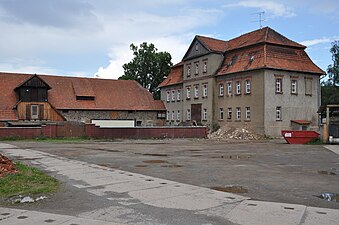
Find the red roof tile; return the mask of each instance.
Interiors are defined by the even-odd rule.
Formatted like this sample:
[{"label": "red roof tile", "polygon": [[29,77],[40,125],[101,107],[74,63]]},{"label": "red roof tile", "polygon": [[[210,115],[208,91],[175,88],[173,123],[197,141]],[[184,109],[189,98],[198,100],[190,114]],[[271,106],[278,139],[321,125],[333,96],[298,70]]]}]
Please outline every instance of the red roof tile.
[{"label": "red roof tile", "polygon": [[252,45],[260,43],[267,43],[292,47],[299,48],[306,48],[305,46],[291,40],[280,34],[274,30],[268,27],[264,27],[266,28],[259,29],[245,34],[235,38],[228,41],[228,44],[227,51]]},{"label": "red roof tile", "polygon": [[[135,81],[127,80],[116,80],[89,78],[70,77],[62,76],[39,75],[37,76],[47,83],[51,88],[48,92],[48,98],[50,103],[57,109],[70,109],[93,110],[166,110],[162,102],[154,100],[152,94]],[[13,109],[17,102],[17,97],[14,89],[20,84],[31,77],[33,74],[4,73],[0,73],[0,118],[7,120],[12,119],[15,113],[6,114]],[[96,100],[76,100],[76,95],[81,96],[94,96]]]},{"label": "red roof tile", "polygon": [[161,87],[173,85],[182,83],[183,79],[183,63],[181,62],[172,67],[170,72],[166,79],[160,84],[159,85],[158,87]]},{"label": "red roof tile", "polygon": [[292,120],[290,121],[298,124],[301,125],[307,125],[311,124],[311,121],[303,120]]},{"label": "red roof tile", "polygon": [[227,48],[227,42],[223,40],[219,40],[214,38],[206,37],[198,35],[195,37],[206,46],[210,51],[219,52],[223,53]]}]

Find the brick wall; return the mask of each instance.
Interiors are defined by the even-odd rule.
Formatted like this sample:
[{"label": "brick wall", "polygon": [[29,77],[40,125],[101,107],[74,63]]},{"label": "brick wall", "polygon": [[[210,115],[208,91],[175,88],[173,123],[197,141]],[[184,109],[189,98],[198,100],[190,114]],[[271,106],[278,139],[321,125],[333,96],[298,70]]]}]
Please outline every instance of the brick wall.
[{"label": "brick wall", "polygon": [[148,127],[126,128],[101,128],[96,126],[92,124],[86,124],[85,128],[85,132],[88,137],[97,138],[106,138],[110,139],[121,138],[139,139],[150,138],[207,138],[207,127]]},{"label": "brick wall", "polygon": [[62,137],[74,137],[87,136],[91,138],[114,139],[123,139],[127,138],[134,139],[161,138],[207,138],[207,127],[146,127],[124,128],[102,128],[98,127],[93,124],[80,125],[78,124],[47,124],[40,127],[31,128],[27,127],[0,127],[0,137],[15,137],[26,138],[47,137],[51,138]]}]

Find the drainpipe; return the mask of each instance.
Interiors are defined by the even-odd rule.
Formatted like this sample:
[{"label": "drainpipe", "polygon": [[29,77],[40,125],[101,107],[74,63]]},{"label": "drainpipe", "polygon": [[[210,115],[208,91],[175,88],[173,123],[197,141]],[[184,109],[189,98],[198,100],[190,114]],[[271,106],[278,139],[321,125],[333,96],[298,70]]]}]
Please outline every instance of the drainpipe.
[{"label": "drainpipe", "polygon": [[329,137],[329,108],[330,107],[326,106],[326,123],[324,124],[323,141],[326,143],[328,143]]}]

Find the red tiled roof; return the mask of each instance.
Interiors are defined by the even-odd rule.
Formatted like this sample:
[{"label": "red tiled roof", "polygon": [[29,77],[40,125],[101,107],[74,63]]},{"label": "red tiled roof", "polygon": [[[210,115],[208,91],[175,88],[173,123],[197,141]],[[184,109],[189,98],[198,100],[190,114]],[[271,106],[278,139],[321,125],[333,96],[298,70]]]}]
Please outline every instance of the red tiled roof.
[{"label": "red tiled roof", "polygon": [[215,52],[219,52],[223,53],[226,50],[227,46],[227,42],[222,40],[219,40],[214,38],[206,37],[198,35],[195,37],[201,42],[210,50]]},{"label": "red tiled roof", "polygon": [[158,86],[159,88],[161,87],[173,85],[182,83],[183,79],[183,63],[181,62],[172,67],[170,72],[166,79]]},{"label": "red tiled roof", "polygon": [[[258,45],[249,48],[244,48],[238,49],[225,53],[225,57],[223,65],[219,71],[218,71],[217,75],[221,75],[239,72],[256,69],[267,68],[273,69],[295,71],[308,73],[312,73],[320,75],[326,73],[314,64],[305,51],[301,48],[294,48],[274,45],[266,44]],[[250,59],[253,55],[253,60]]]},{"label": "red tiled roof", "polygon": [[307,125],[311,124],[311,121],[303,120],[292,120],[290,121],[301,125]]},{"label": "red tiled roof", "polygon": [[[57,109],[70,109],[93,110],[166,110],[162,102],[154,100],[152,94],[135,81],[127,80],[116,80],[89,78],[70,77],[62,76],[39,75],[37,76],[47,83],[51,88],[48,92],[48,98],[50,103]],[[0,118],[7,119],[13,118],[15,113],[9,113],[17,103],[17,97],[14,89],[20,84],[31,77],[33,74],[4,73],[0,73]],[[76,95],[81,96],[94,96],[96,100],[76,100]]]},{"label": "red tiled roof", "polygon": [[256,44],[261,43],[268,43],[278,45],[286,46],[305,49],[307,47],[303,45],[302,45],[287,38],[269,27],[264,27],[266,28],[259,29],[245,34],[235,38],[228,41],[228,44],[227,51]]}]

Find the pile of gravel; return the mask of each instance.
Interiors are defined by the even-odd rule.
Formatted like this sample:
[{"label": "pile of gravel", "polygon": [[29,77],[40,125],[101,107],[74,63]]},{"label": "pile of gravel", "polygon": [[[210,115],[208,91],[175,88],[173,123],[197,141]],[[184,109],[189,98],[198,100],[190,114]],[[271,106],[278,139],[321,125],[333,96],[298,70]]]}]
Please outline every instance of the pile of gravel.
[{"label": "pile of gravel", "polygon": [[227,139],[234,140],[261,140],[265,138],[263,136],[256,133],[252,130],[248,128],[242,127],[238,128],[222,127],[221,128],[214,132],[208,135],[209,140],[210,139],[223,140],[229,140]]}]

